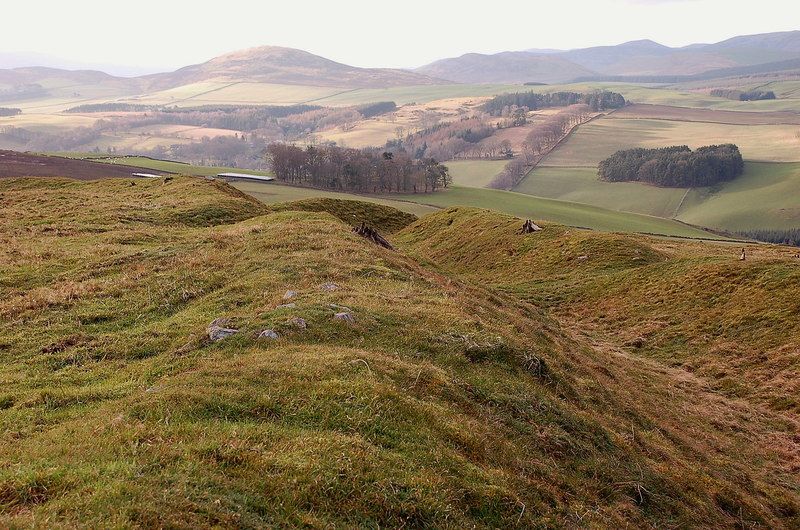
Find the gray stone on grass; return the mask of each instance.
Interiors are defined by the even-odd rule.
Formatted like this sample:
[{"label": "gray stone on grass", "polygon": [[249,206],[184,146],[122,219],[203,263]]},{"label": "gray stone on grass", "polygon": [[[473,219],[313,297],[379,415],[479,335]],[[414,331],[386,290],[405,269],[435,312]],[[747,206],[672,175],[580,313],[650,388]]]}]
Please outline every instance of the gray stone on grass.
[{"label": "gray stone on grass", "polygon": [[289,318],[288,323],[298,328],[302,329],[306,329],[307,327],[307,323],[305,319],[298,317],[294,317],[290,319]]},{"label": "gray stone on grass", "polygon": [[258,337],[260,339],[276,340],[279,339],[279,334],[273,330],[271,329],[266,329],[261,332]]},{"label": "gray stone on grass", "polygon": [[216,342],[229,337],[239,332],[239,330],[227,327],[229,324],[229,320],[222,318],[217,318],[208,326],[207,331],[208,336],[211,341]]},{"label": "gray stone on grass", "polygon": [[321,290],[329,292],[334,291],[339,289],[339,286],[335,283],[331,282],[327,282],[321,285]]},{"label": "gray stone on grass", "polygon": [[351,324],[355,323],[355,319],[351,312],[340,312],[335,314],[333,318],[336,320],[340,320]]},{"label": "gray stone on grass", "polygon": [[276,310],[289,309],[297,308],[295,303],[289,303],[287,304],[283,304],[276,307]]},{"label": "gray stone on grass", "polygon": [[298,293],[296,291],[292,290],[287,290],[285,294],[283,296],[283,300],[290,300],[296,297]]}]

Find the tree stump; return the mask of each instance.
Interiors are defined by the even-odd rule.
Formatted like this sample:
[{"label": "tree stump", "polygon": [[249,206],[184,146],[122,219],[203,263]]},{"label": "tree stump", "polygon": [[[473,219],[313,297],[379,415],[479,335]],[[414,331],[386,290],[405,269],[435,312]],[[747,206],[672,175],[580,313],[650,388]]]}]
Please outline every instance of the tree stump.
[{"label": "tree stump", "polygon": [[746,250],[747,249],[743,248],[739,259],[741,260],[739,261],[745,261],[746,259]]},{"label": "tree stump", "polygon": [[352,231],[357,234],[369,240],[378,245],[390,250],[394,250],[393,246],[374,229],[368,226],[362,221],[360,226],[353,227]]},{"label": "tree stump", "polygon": [[542,228],[535,224],[532,220],[529,219],[524,222],[520,234],[527,234],[537,232],[542,230]]}]

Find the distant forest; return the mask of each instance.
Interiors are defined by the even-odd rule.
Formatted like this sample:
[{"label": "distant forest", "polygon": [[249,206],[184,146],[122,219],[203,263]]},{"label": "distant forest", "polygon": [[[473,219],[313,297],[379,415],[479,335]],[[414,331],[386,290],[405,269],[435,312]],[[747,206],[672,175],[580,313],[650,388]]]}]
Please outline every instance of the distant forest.
[{"label": "distant forest", "polygon": [[12,86],[9,88],[4,88],[0,89],[0,101],[10,101],[41,97],[45,96],[47,92],[43,86],[35,83],[30,83],[28,84],[21,84]]},{"label": "distant forest", "polygon": [[[115,134],[143,127],[171,124],[240,131],[232,136],[203,137],[200,141],[185,144],[161,145],[145,150],[127,150],[132,154],[139,154],[156,158],[172,158],[192,163],[260,169],[264,168],[264,149],[268,143],[292,141],[311,138],[320,130],[335,128],[348,131],[360,120],[395,111],[398,106],[390,100],[348,107],[330,108],[313,105],[266,106],[258,105],[210,105],[194,107],[180,107],[116,102],[75,106],[67,111],[73,113],[120,113],[97,120],[93,125],[55,132],[48,132],[12,126],[0,127],[0,135],[23,145],[25,150],[46,151],[85,150],[94,142],[100,141],[105,134]],[[112,146],[105,150],[110,153],[116,152]]]},{"label": "distant forest", "polygon": [[694,151],[687,146],[677,146],[653,149],[639,148],[619,151],[599,164],[599,175],[601,179],[612,182],[629,181],[639,181],[665,187],[704,187],[731,180],[742,174],[744,167],[742,156],[737,146],[732,144],[701,147]]},{"label": "distant forest", "polygon": [[800,228],[792,229],[756,229],[745,231],[738,231],[733,234],[765,242],[796,246],[800,246]]},{"label": "distant forest", "polygon": [[626,104],[624,97],[618,93],[607,91],[597,91],[589,93],[565,92],[542,93],[530,92],[504,94],[496,96],[482,105],[482,110],[493,116],[501,116],[516,108],[526,108],[530,110],[536,110],[544,108],[563,107],[579,104],[587,105],[593,111],[621,108]]},{"label": "distant forest", "polygon": [[714,89],[710,91],[710,95],[716,97],[721,97],[733,100],[740,101],[774,100],[777,97],[773,91],[766,91],[756,90],[744,91],[732,89]]},{"label": "distant forest", "polygon": [[0,107],[0,117],[4,117],[15,116],[21,114],[21,109],[17,108],[10,108]]},{"label": "distant forest", "polygon": [[267,146],[267,161],[277,179],[291,184],[318,188],[371,193],[383,193],[400,192],[409,193],[432,192],[449,185],[451,180],[447,167],[430,158],[415,161],[406,152],[394,152],[375,149],[353,149],[334,146],[309,146],[305,148],[287,144],[275,143]]}]

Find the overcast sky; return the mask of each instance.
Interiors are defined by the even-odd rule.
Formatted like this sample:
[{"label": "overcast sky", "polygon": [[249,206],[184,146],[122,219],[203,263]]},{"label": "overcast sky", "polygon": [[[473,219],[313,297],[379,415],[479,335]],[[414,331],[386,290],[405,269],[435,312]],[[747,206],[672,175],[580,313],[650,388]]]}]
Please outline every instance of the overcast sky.
[{"label": "overcast sky", "polygon": [[4,23],[0,32],[0,55],[19,52],[44,54],[90,64],[122,65],[149,70],[165,70],[200,62],[229,51],[261,45],[278,45],[303,49],[342,62],[358,66],[414,67],[442,58],[472,52],[490,53],[531,48],[577,48],[647,38],[672,46],[723,40],[736,35],[800,29],[800,10],[797,0],[761,0],[755,3],[732,0],[574,0],[563,1],[511,0],[488,2],[437,0],[405,0],[394,2],[352,0],[304,1],[228,0],[218,2],[199,0],[143,0],[116,2],[107,0],[35,1],[11,0],[3,3]]}]

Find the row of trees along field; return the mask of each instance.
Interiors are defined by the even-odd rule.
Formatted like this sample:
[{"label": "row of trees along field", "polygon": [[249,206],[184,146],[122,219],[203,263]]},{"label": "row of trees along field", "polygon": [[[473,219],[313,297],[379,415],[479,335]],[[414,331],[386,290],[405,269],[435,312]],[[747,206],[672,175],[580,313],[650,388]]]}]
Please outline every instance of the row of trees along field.
[{"label": "row of trees along field", "polygon": [[451,180],[447,167],[430,158],[415,160],[405,152],[399,151],[395,152],[376,149],[358,149],[344,148],[331,145],[300,147],[288,144],[274,143],[267,147],[268,164],[277,179],[291,184],[318,188],[371,193],[387,193],[398,192],[409,193],[432,192],[448,186]]},{"label": "row of trees along field", "polygon": [[742,174],[745,165],[738,147],[732,144],[710,146],[701,147],[694,151],[687,146],[676,146],[653,149],[638,148],[619,151],[607,159],[600,162],[598,172],[601,179],[612,182],[629,181],[641,181],[664,187],[704,187],[731,180]]},{"label": "row of trees along field", "polygon": [[16,108],[12,108],[0,107],[0,117],[4,117],[15,116],[21,114],[21,109]]},{"label": "row of trees along field", "polygon": [[620,108],[626,105],[626,100],[621,94],[608,91],[596,91],[588,93],[566,92],[541,93],[531,91],[527,92],[503,94],[496,96],[482,105],[481,109],[493,116],[507,116],[516,109],[538,110],[543,108],[564,107],[579,104],[587,105],[594,111],[599,111]]},{"label": "row of trees along field", "polygon": [[714,89],[710,91],[710,95],[716,97],[721,97],[733,100],[740,101],[774,100],[777,97],[773,91],[768,91],[754,90],[744,91],[733,89]]},{"label": "row of trees along field", "polygon": [[736,232],[732,235],[740,236],[761,241],[778,244],[782,244],[796,246],[800,247],[800,228],[792,229],[756,229]]},{"label": "row of trees along field", "polygon": [[557,145],[574,127],[588,121],[595,114],[590,106],[582,104],[577,104],[568,107],[557,114],[547,117],[544,121],[534,125],[526,137],[519,155],[508,162],[504,169],[492,181],[488,187],[498,189],[511,189],[516,186],[539,161],[547,153]]},{"label": "row of trees along field", "polygon": [[397,107],[392,100],[342,108],[329,108],[305,104],[282,106],[242,105],[210,105],[194,107],[171,107],[113,102],[97,104],[86,104],[70,108],[65,112],[82,114],[95,113],[129,113],[129,116],[114,116],[113,125],[121,130],[165,123],[183,125],[227,129],[245,132],[261,130],[273,130],[281,134],[301,134],[329,127],[340,126],[345,127],[350,123],[395,111]]}]

